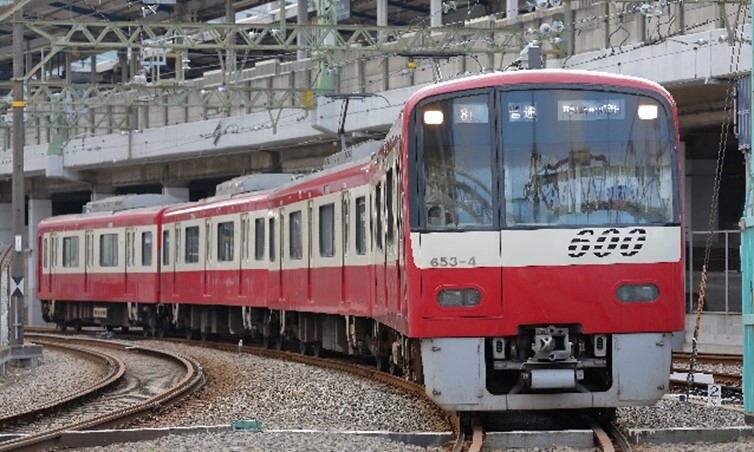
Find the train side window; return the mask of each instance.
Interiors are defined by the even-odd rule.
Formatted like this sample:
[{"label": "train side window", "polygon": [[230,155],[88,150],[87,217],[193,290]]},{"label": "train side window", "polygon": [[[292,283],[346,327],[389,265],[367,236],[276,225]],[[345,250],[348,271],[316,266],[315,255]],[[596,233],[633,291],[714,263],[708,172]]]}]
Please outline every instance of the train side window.
[{"label": "train side window", "polygon": [[100,257],[99,255],[100,266],[105,267],[114,267],[118,265],[118,234],[102,234],[100,237]]},{"label": "train side window", "polygon": [[345,256],[349,254],[350,224],[350,199],[346,197],[342,201],[342,214],[343,246],[343,252]]},{"label": "train side window", "polygon": [[259,218],[255,220],[255,260],[259,261],[263,260],[264,256],[265,232],[265,224],[263,218]]},{"label": "train side window", "polygon": [[275,219],[270,217],[269,222],[269,260],[273,263],[275,260],[276,253],[275,246]]},{"label": "train side window", "polygon": [[163,241],[162,260],[162,264],[166,266],[170,264],[170,235],[168,229],[163,232]]},{"label": "train side window", "polygon": [[297,211],[289,214],[289,255],[290,259],[300,260],[303,256],[302,217],[302,211]]},{"label": "train side window", "polygon": [[141,266],[151,266],[152,264],[153,243],[151,230],[146,232],[142,232],[141,237]]},{"label": "train side window", "polygon": [[173,260],[174,264],[176,264],[179,262],[179,258],[181,255],[180,249],[181,245],[181,230],[179,227],[175,227],[175,238],[174,242],[175,244],[174,249],[175,247],[175,252]]},{"label": "train side window", "polygon": [[320,256],[325,257],[331,257],[335,255],[335,207],[333,202],[319,207],[319,246]]},{"label": "train side window", "polygon": [[199,226],[185,227],[184,263],[195,263],[199,262]]},{"label": "train side window", "polygon": [[241,219],[241,260],[248,260],[249,256],[249,231],[250,225],[247,217],[243,216]]},{"label": "train side window", "polygon": [[375,228],[375,233],[376,245],[378,250],[382,250],[383,245],[382,236],[382,184],[381,182],[376,185],[375,208],[376,215]]},{"label": "train side window", "polygon": [[356,222],[355,239],[355,245],[357,254],[362,255],[366,254],[367,250],[366,241],[366,201],[364,196],[356,198],[356,207],[355,218]]},{"label": "train side window", "polygon": [[129,267],[133,267],[135,264],[135,232],[131,230],[126,230],[126,240],[127,244],[126,249],[126,265]]},{"label": "train side window", "polygon": [[86,268],[90,268],[94,266],[94,236],[93,231],[86,231],[85,236],[85,264]]},{"label": "train side window", "polygon": [[63,267],[78,267],[79,263],[79,237],[63,237],[63,256],[62,263]]},{"label": "train side window", "polygon": [[49,268],[48,265],[49,264],[48,259],[49,248],[48,244],[48,240],[46,237],[43,242],[43,267],[45,268]]},{"label": "train side window", "polygon": [[217,255],[218,261],[228,262],[234,260],[234,222],[229,222],[219,223],[217,226]]},{"label": "train side window", "polygon": [[386,221],[386,241],[387,246],[392,246],[394,241],[394,230],[393,226],[394,220],[394,205],[393,201],[394,183],[394,170],[391,168],[387,173],[385,187],[386,192],[385,197]]}]

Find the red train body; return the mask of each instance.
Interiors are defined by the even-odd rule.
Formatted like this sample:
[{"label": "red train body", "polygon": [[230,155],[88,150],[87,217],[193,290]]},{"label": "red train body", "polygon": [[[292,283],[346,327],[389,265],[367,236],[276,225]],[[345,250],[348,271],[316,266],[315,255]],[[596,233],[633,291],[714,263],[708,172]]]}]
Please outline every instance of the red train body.
[{"label": "red train body", "polygon": [[439,84],[419,91],[409,100],[383,143],[361,145],[340,164],[297,180],[285,175],[259,175],[234,184],[252,183],[255,187],[193,203],[130,208],[106,205],[103,212],[47,219],[39,226],[39,295],[46,320],[63,325],[143,326],[145,331],[252,335],[270,344],[298,341],[303,352],[325,349],[376,357],[378,365],[425,382],[428,394],[446,408],[466,411],[522,409],[595,408],[651,403],[664,394],[670,363],[670,334],[683,328],[683,258],[677,123],[674,103],[666,91],[654,83],[632,78],[587,72],[543,70],[485,75]]}]

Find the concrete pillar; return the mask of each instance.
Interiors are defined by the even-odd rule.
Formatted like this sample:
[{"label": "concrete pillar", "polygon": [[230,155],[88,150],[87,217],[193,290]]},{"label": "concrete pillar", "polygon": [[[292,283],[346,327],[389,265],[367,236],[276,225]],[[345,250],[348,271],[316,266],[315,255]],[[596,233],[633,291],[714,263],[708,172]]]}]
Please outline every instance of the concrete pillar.
[{"label": "concrete pillar", "polygon": [[377,0],[377,26],[388,26],[388,0]]},{"label": "concrete pillar", "polygon": [[[297,37],[297,46],[302,47],[305,45],[304,35],[302,29],[303,26],[307,24],[308,20],[308,0],[297,0],[297,25],[299,25]],[[297,59],[300,60],[306,59],[308,56],[306,50],[300,48],[297,52]]]},{"label": "concrete pillar", "polygon": [[13,241],[12,238],[12,203],[0,203],[0,250],[6,247],[12,246]]},{"label": "concrete pillar", "polygon": [[176,187],[164,186],[162,190],[162,194],[166,195],[170,195],[175,197],[181,200],[181,201],[188,202],[190,198],[189,195],[189,187]]},{"label": "concrete pillar", "polygon": [[510,18],[519,16],[518,15],[518,0],[507,0],[506,7],[506,17]]},{"label": "concrete pillar", "polygon": [[36,238],[39,223],[44,219],[52,216],[52,201],[48,199],[37,199],[29,198],[28,227],[28,247],[30,251],[27,262],[27,274],[26,301],[28,325],[35,326],[44,326],[46,325],[42,318],[40,304],[36,294],[38,286],[36,271],[36,266],[40,250]]},{"label": "concrete pillar", "polygon": [[443,12],[442,4],[442,0],[430,0],[430,27],[442,27],[442,10]]}]

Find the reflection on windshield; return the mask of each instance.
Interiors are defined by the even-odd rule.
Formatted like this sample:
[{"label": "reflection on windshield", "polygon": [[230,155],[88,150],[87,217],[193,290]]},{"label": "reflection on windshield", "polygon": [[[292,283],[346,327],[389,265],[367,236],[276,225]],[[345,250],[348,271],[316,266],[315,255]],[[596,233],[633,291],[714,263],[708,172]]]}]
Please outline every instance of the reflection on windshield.
[{"label": "reflection on windshield", "polygon": [[423,138],[424,142],[425,212],[427,225],[432,228],[452,229],[463,227],[492,224],[493,207],[491,131],[487,109],[488,95],[461,98],[446,102],[429,105],[424,109],[433,113],[434,121],[442,121],[438,124],[424,124]]},{"label": "reflection on windshield", "polygon": [[[503,134],[506,224],[510,226],[553,225],[650,224],[662,224],[679,220],[675,213],[672,180],[672,155],[673,141],[664,116],[641,120],[636,113],[639,105],[657,105],[655,101],[638,96],[607,94],[597,92],[559,91],[510,93],[504,102]],[[529,119],[523,120],[512,112],[522,110],[523,105],[532,112]]]}]

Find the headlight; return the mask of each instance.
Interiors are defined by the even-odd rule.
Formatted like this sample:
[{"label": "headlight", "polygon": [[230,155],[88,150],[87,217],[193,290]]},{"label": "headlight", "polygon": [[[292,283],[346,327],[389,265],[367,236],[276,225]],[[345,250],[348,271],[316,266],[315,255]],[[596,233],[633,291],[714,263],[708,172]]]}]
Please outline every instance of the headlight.
[{"label": "headlight", "polygon": [[475,289],[469,288],[467,289],[446,289],[439,292],[437,298],[439,304],[444,307],[466,307],[479,305],[481,298],[481,293]]},{"label": "headlight", "polygon": [[633,285],[620,285],[616,291],[616,297],[622,302],[651,302],[656,300],[659,296],[659,288],[653,284],[637,284]]}]

